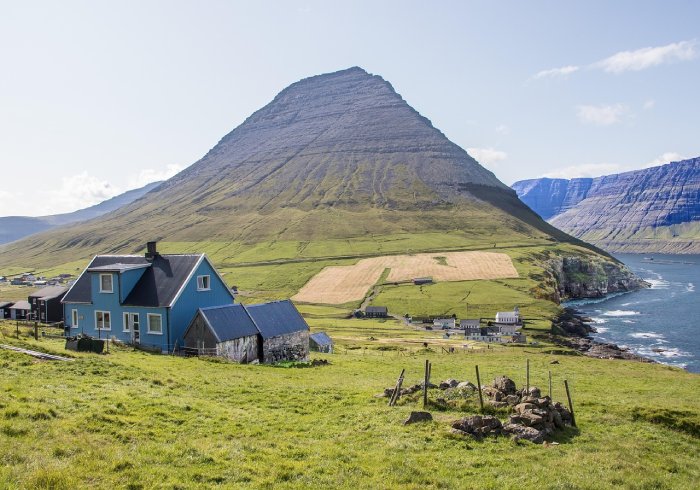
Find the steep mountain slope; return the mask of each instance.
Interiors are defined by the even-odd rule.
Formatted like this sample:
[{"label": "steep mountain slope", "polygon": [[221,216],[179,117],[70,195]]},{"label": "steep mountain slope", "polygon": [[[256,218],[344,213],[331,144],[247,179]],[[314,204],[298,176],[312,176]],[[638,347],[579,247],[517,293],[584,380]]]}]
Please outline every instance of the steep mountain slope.
[{"label": "steep mountain slope", "polygon": [[96,220],[38,235],[5,248],[0,258],[1,263],[34,264],[49,257],[54,263],[101,252],[139,250],[147,239],[176,242],[258,243],[262,242],[327,240],[405,233],[461,233],[490,244],[497,241],[572,241],[571,237],[548,225],[518,200],[516,194],[414,110],[396,93],[388,82],[357,67],[342,71],[308,78],[290,86],[225,137],[200,160],[138,201]]},{"label": "steep mountain slope", "polygon": [[518,182],[512,185],[521,199],[544,218],[559,228],[577,237],[612,251],[690,253],[700,253],[700,157],[646,169],[590,179],[535,179]]},{"label": "steep mountain slope", "polygon": [[122,207],[138,199],[151,190],[158,186],[162,182],[153,182],[141,188],[131,190],[92,206],[69,213],[36,217],[16,216],[0,217],[0,244],[11,242],[35,233],[66,224],[92,219]]}]

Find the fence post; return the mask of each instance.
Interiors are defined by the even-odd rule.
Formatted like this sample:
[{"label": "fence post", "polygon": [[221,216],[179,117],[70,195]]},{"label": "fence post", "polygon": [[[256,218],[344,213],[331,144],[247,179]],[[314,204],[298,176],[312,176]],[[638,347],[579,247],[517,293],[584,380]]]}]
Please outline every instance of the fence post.
[{"label": "fence post", "polygon": [[34,324],[34,337],[38,342],[38,322],[35,321]]},{"label": "fence post", "polygon": [[552,379],[551,370],[548,371],[549,385],[549,396],[551,400],[552,398]]},{"label": "fence post", "polygon": [[530,364],[529,359],[526,359],[526,391],[529,395],[530,381]]},{"label": "fence post", "polygon": [[428,399],[427,396],[428,383],[429,375],[429,364],[430,366],[429,360],[426,359],[425,364],[424,380],[423,393],[423,408],[426,408]]},{"label": "fence post", "polygon": [[572,425],[573,427],[577,427],[576,425],[574,411],[571,397],[568,382],[565,378],[564,382],[568,401],[569,409],[571,413]]},{"label": "fence post", "polygon": [[478,365],[475,366],[476,371],[477,383],[477,388],[479,396],[479,397],[480,406],[482,413],[484,409],[483,402],[483,398],[481,386],[480,376],[479,369]]}]

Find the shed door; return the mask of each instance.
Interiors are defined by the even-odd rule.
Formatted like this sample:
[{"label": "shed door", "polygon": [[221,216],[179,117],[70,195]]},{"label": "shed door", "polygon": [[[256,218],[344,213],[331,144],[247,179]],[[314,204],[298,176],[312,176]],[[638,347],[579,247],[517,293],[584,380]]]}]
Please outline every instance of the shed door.
[{"label": "shed door", "polygon": [[140,343],[140,336],[139,313],[129,313],[129,322],[130,330],[132,331],[133,341],[136,344]]}]

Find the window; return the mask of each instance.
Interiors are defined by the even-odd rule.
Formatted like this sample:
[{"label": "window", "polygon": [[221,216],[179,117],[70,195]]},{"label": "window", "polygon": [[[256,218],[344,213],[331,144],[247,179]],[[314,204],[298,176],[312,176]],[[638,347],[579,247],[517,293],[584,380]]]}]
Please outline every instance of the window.
[{"label": "window", "polygon": [[210,276],[208,275],[203,275],[201,276],[197,276],[197,290],[200,291],[210,290]]},{"label": "window", "polygon": [[111,330],[111,316],[110,312],[106,311],[95,311],[95,324],[97,330]]},{"label": "window", "polygon": [[113,278],[112,274],[100,274],[100,293],[113,293]]},{"label": "window", "polygon": [[162,335],[162,315],[158,314],[148,314],[148,334],[155,334]]},{"label": "window", "polygon": [[123,315],[123,332],[130,332],[133,328],[134,332],[139,330],[139,313],[128,313],[124,312]]},{"label": "window", "polygon": [[71,324],[72,328],[78,328],[79,324],[78,311],[77,309],[72,309],[71,318]]}]

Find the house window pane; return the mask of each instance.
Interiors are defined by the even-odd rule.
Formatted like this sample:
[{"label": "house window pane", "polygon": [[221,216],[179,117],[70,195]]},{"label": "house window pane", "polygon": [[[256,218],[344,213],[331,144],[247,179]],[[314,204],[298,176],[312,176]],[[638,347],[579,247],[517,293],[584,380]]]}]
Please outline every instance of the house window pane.
[{"label": "house window pane", "polygon": [[109,293],[113,292],[112,275],[110,274],[101,274],[100,277],[100,292],[104,292]]},{"label": "house window pane", "polygon": [[210,288],[210,276],[208,275],[204,275],[202,276],[198,276],[197,279],[197,289],[200,290],[209,290]]},{"label": "house window pane", "polygon": [[73,328],[77,328],[78,326],[78,311],[77,309],[73,309],[72,312],[72,319],[71,324]]},{"label": "house window pane", "polygon": [[123,330],[126,332],[130,331],[129,317],[129,313],[123,313]]},{"label": "house window pane", "polygon": [[149,314],[148,317],[148,333],[154,333],[158,334],[162,333],[162,322],[161,315]]},{"label": "house window pane", "polygon": [[111,330],[111,317],[110,312],[95,311],[96,325],[97,330]]}]

